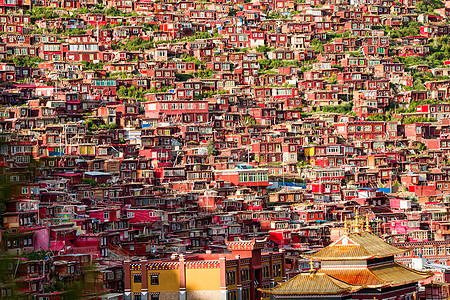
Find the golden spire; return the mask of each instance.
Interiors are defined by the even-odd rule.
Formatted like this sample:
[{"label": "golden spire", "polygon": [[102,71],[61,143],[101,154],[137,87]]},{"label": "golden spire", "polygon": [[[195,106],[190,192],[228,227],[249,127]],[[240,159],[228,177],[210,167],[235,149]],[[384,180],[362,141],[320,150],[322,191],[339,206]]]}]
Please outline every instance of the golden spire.
[{"label": "golden spire", "polygon": [[347,235],[348,233],[347,218],[348,217],[345,217],[344,224],[344,235]]},{"label": "golden spire", "polygon": [[366,232],[370,232],[371,231],[370,228],[369,219],[367,213],[366,215],[365,230]]},{"label": "golden spire", "polygon": [[355,233],[359,233],[359,217],[358,210],[356,210],[354,221],[353,228]]}]

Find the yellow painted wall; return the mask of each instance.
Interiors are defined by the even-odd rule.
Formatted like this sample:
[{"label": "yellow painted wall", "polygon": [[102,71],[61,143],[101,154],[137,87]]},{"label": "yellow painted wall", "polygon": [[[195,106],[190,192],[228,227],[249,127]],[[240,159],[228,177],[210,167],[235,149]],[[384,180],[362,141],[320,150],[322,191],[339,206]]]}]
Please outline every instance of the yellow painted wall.
[{"label": "yellow painted wall", "polygon": [[273,260],[273,264],[281,263],[280,264],[282,263],[282,259],[278,258],[274,258]]},{"label": "yellow painted wall", "polygon": [[[179,269],[175,269],[171,270],[148,270],[148,291],[151,292],[175,291],[179,291],[180,283],[180,273]],[[159,272],[159,285],[151,285],[151,278],[150,274],[154,274]]]},{"label": "yellow painted wall", "polygon": [[95,148],[96,147],[87,145],[83,145],[81,146],[80,147],[80,154],[95,154]]},{"label": "yellow painted wall", "polygon": [[220,269],[218,268],[216,269],[186,269],[186,287],[187,291],[204,290],[220,290]]},{"label": "yellow painted wall", "polygon": [[[227,289],[230,290],[238,289],[237,288],[237,278],[236,279],[236,283],[235,284],[227,285]],[[237,276],[237,274],[235,275]]]},{"label": "yellow painted wall", "polygon": [[304,151],[304,155],[307,156],[313,156],[315,152],[314,150],[316,149],[313,147],[308,147],[310,148],[305,148]]},{"label": "yellow painted wall", "polygon": [[83,154],[81,155],[87,154],[87,147],[85,146],[80,146],[80,154]]},{"label": "yellow painted wall", "polygon": [[226,271],[235,271],[236,270],[236,266],[228,266],[227,268],[226,266]]},{"label": "yellow painted wall", "polygon": [[141,274],[141,271],[131,271],[131,292],[140,293],[141,291],[141,283],[134,283],[134,274]]}]

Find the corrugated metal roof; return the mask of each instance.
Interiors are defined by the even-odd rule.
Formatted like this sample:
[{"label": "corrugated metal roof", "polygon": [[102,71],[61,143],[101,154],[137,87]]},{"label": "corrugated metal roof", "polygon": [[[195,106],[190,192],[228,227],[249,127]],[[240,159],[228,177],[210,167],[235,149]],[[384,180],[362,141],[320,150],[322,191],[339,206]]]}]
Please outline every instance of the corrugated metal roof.
[{"label": "corrugated metal roof", "polygon": [[433,275],[433,273],[416,271],[396,262],[367,268],[323,268],[319,270],[319,273],[323,273],[351,285],[372,288],[403,285],[423,280]]},{"label": "corrugated metal roof", "polygon": [[298,275],[286,282],[282,283],[275,287],[270,289],[258,289],[264,293],[273,294],[294,294],[298,295],[307,294],[311,295],[316,294],[340,294],[349,292],[359,288],[347,284],[323,273],[314,273],[303,273]]},{"label": "corrugated metal roof", "polygon": [[391,286],[401,285],[414,282],[425,279],[430,277],[434,274],[430,272],[422,272],[415,270],[409,268],[401,264],[395,262],[394,264],[390,265],[383,265],[371,268],[370,269],[373,274],[378,278],[386,282],[391,282]]},{"label": "corrugated metal roof", "polygon": [[361,286],[383,286],[387,284],[375,276],[369,269],[365,268],[323,268],[318,272],[322,273],[329,274],[328,275],[352,285]]},{"label": "corrugated metal roof", "polygon": [[304,255],[305,257],[314,259],[327,261],[334,260],[358,260],[381,257],[393,256],[410,250],[408,249],[401,249],[391,245],[369,232],[361,232],[359,233],[353,233],[343,236],[335,242],[318,252],[312,255]]},{"label": "corrugated metal roof", "polygon": [[433,275],[432,273],[416,271],[397,263],[393,262],[388,264],[369,268],[364,267],[360,268],[323,268],[316,272],[300,274],[290,280],[270,289],[258,289],[265,293],[279,295],[316,295],[352,293],[363,288],[375,288],[404,285],[426,279]]}]

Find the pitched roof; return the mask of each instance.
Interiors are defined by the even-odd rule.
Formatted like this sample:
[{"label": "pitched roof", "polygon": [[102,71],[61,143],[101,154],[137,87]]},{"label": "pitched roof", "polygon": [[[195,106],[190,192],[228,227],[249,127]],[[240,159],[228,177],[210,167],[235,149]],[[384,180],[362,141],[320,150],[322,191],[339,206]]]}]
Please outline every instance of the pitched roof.
[{"label": "pitched roof", "polygon": [[399,263],[395,262],[394,264],[388,265],[383,265],[371,268],[370,269],[377,278],[386,282],[391,282],[391,286],[401,285],[416,282],[433,276],[433,272],[423,272],[412,269],[405,266]]},{"label": "pitched roof", "polygon": [[380,286],[385,285],[383,281],[378,278],[367,268],[323,268],[318,271],[321,273],[327,274],[333,277],[352,285],[372,286]]},{"label": "pitched roof", "polygon": [[414,270],[395,262],[371,267],[353,268],[321,268],[318,272],[302,273],[289,280],[270,289],[258,289],[263,293],[279,295],[332,295],[350,293],[355,292],[364,288],[377,288],[403,285],[420,281],[430,277],[434,274],[427,272],[422,272]]},{"label": "pitched roof", "polygon": [[359,289],[360,288],[345,283],[323,273],[302,273],[287,281],[269,289],[259,289],[261,292],[269,294],[310,295],[319,294],[339,294],[351,292]]},{"label": "pitched roof", "polygon": [[316,253],[311,255],[302,255],[305,257],[324,261],[337,260],[360,260],[384,257],[396,255],[410,250],[408,249],[401,249],[391,245],[369,232],[361,232],[359,233],[353,233],[344,235],[335,242]]},{"label": "pitched roof", "polygon": [[427,272],[422,272],[411,269],[399,263],[394,262],[388,264],[371,267],[357,268],[323,268],[318,271],[351,285],[372,288],[377,288],[387,286],[396,286],[416,282],[425,279],[433,275]]}]

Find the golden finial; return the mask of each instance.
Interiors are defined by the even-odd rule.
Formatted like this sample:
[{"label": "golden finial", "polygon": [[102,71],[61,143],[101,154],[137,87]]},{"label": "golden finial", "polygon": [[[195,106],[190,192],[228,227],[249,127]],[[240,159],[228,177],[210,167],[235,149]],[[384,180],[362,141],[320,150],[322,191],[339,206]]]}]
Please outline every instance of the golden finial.
[{"label": "golden finial", "polygon": [[366,232],[370,232],[371,231],[370,228],[369,219],[367,213],[366,215],[365,230]]},{"label": "golden finial", "polygon": [[348,217],[345,217],[344,224],[344,235],[347,235],[348,233],[347,218]]},{"label": "golden finial", "polygon": [[310,272],[314,272],[315,271],[314,266],[313,260],[311,258],[310,261]]},{"label": "golden finial", "polygon": [[354,223],[353,228],[355,233],[359,233],[359,219],[358,210],[356,210],[354,221]]}]

